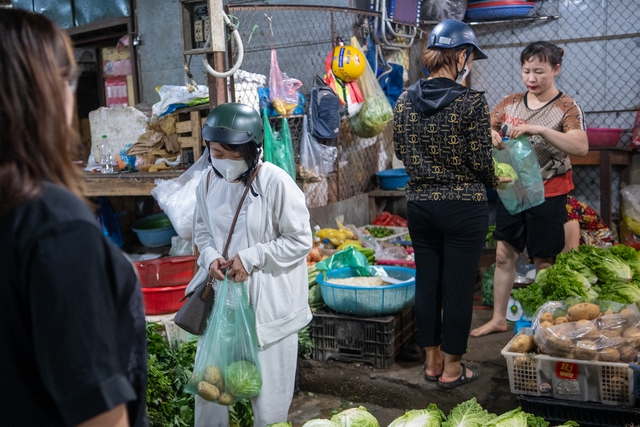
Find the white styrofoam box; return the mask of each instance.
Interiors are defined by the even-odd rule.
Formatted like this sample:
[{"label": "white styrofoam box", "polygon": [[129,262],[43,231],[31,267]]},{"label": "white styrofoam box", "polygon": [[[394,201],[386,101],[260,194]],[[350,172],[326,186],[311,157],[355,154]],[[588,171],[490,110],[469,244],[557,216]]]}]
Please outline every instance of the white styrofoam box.
[{"label": "white styrofoam box", "polygon": [[633,372],[627,363],[618,363],[558,358],[541,354],[525,353],[516,353],[508,351],[517,335],[504,347],[501,353],[505,358],[507,363],[511,392],[515,394],[548,397],[565,400],[598,402],[609,405],[634,406],[635,402]]},{"label": "white styrofoam box", "polygon": [[174,322],[175,314],[177,313],[170,313],[161,315],[145,316],[145,321],[160,324],[164,329],[164,335],[169,345],[173,347],[177,342],[186,342],[198,337],[195,335],[191,334],[177,326]]},{"label": "white styrofoam box", "polygon": [[366,229],[367,227],[371,228],[376,227],[384,227],[390,229],[393,233],[393,234],[383,238],[375,238],[376,241],[381,242],[386,242],[391,243],[397,241],[405,240],[405,239],[408,234],[408,227],[401,227],[378,225],[366,225],[358,228],[366,234],[370,234]]},{"label": "white styrofoam box", "polygon": [[147,116],[141,111],[133,107],[128,107],[110,108],[102,107],[89,113],[89,118],[91,134],[91,152],[95,157],[97,148],[102,143],[102,135],[107,135],[108,146],[111,146],[115,159],[115,154],[120,152],[128,144],[132,144],[138,141],[139,137],[146,131]]}]

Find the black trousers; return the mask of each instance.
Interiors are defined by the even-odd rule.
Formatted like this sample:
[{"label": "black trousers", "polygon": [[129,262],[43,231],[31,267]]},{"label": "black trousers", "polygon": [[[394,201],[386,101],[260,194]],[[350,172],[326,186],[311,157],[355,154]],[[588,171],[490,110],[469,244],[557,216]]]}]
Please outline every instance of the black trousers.
[{"label": "black trousers", "polygon": [[488,202],[456,201],[432,201],[420,202],[410,201],[407,206],[408,227],[415,253],[416,271],[415,311],[418,330],[418,344],[423,347],[440,345],[443,352],[454,355],[463,355],[466,351],[473,310],[473,297],[477,271],[482,250],[488,228]]}]

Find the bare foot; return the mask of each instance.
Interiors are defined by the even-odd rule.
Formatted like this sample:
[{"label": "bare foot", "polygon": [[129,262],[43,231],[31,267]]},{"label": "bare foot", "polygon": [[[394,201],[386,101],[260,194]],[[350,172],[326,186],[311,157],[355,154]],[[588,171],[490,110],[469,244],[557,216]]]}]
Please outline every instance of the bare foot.
[{"label": "bare foot", "polygon": [[507,325],[506,321],[494,321],[492,320],[477,328],[472,330],[470,334],[473,337],[479,337],[493,333],[499,332],[503,332],[507,331]]}]

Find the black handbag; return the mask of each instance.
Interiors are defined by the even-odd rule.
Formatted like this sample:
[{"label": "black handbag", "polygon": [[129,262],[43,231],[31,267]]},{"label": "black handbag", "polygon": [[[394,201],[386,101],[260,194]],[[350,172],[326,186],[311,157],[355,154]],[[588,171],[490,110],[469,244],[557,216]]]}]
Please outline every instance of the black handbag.
[{"label": "black handbag", "polygon": [[[214,304],[213,278],[209,275],[206,279],[196,287],[194,291],[186,295],[181,300],[188,299],[179,309],[174,318],[174,322],[177,326],[190,333],[196,335],[203,335]],[[225,246],[222,256],[225,260],[227,257],[227,253],[231,238],[240,212],[244,201],[255,177],[256,177],[261,165],[261,163],[253,173],[244,191],[235,214]],[[207,174],[207,192],[208,190],[209,176]]]}]

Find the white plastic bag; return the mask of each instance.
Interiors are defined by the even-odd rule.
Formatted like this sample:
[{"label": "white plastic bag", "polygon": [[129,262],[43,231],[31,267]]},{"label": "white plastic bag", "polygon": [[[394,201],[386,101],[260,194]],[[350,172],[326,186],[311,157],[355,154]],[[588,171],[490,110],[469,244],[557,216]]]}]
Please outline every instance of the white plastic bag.
[{"label": "white plastic bag", "polygon": [[174,111],[178,108],[197,105],[209,102],[209,91],[207,85],[198,85],[194,90],[184,86],[163,85],[155,88],[161,100],[152,105],[152,113],[160,117]]},{"label": "white plastic bag", "polygon": [[321,144],[309,133],[308,128],[307,116],[305,114],[303,117],[301,141],[300,144],[300,165],[309,172],[313,172],[318,177],[326,176],[330,173],[335,171],[335,164],[338,152],[337,147],[328,146]]},{"label": "white plastic bag", "polygon": [[186,171],[179,177],[169,180],[159,179],[155,180],[156,187],[152,189],[151,194],[157,201],[161,209],[166,213],[179,236],[184,239],[188,240],[192,240],[192,227],[194,214],[196,206],[196,188],[209,166],[208,160],[209,156],[208,149],[205,149],[202,156]]}]

